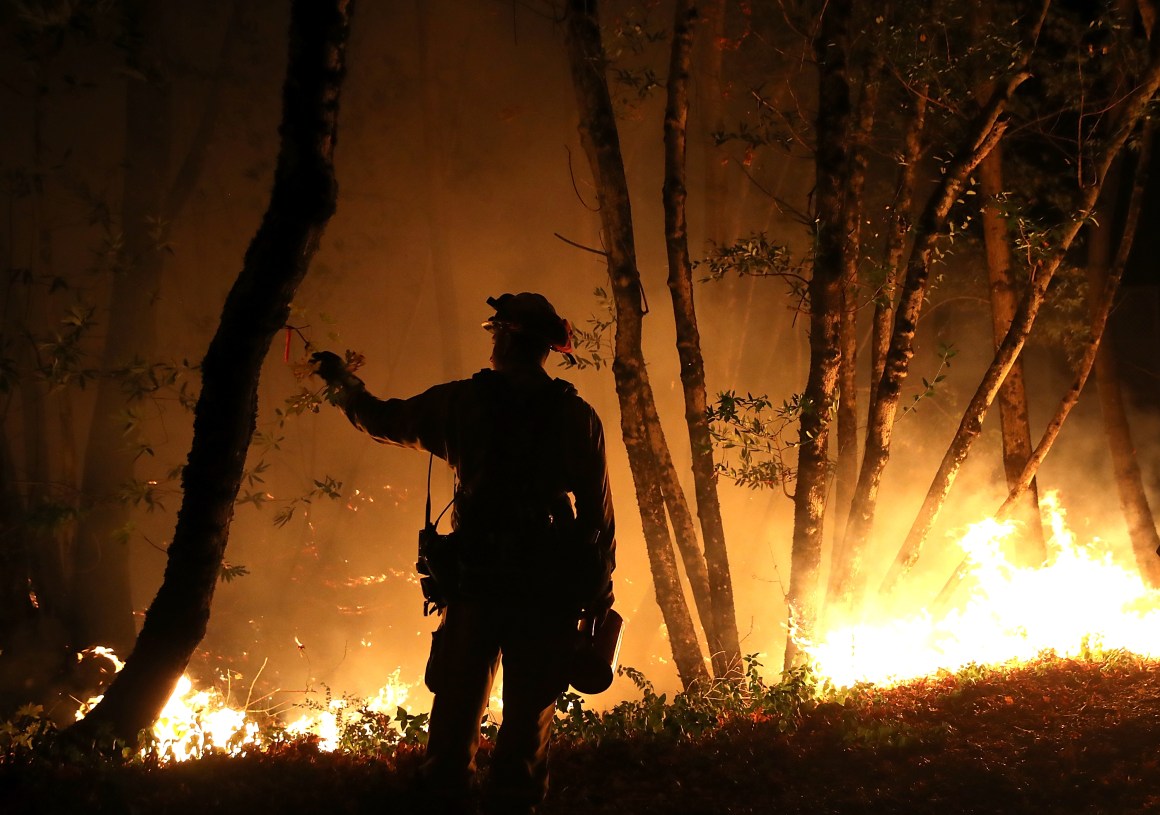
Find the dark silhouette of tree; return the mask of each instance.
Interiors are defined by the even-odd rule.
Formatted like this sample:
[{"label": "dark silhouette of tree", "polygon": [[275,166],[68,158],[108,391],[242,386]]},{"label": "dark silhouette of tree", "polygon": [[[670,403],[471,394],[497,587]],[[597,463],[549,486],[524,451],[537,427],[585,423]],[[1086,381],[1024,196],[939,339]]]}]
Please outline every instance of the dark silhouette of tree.
[{"label": "dark silhouette of tree", "polygon": [[662,192],[665,217],[665,233],[669,267],[668,284],[672,298],[686,422],[690,443],[697,512],[702,536],[709,595],[709,618],[704,623],[715,675],[722,676],[740,668],[740,654],[732,583],[718,493],[712,443],[708,419],[704,361],[694,304],[692,264],[688,244],[686,168],[686,151],[689,98],[689,75],[696,11],[691,1],[683,0],[676,5],[664,124],[665,178]]}]

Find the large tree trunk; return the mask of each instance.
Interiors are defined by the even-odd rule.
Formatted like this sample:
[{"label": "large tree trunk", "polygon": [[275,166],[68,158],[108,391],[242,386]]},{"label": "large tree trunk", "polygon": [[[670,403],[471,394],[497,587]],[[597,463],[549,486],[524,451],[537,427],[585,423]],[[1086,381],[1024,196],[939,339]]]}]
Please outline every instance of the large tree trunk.
[{"label": "large tree trunk", "polygon": [[852,5],[850,0],[832,0],[824,6],[814,45],[819,70],[814,220],[816,224],[814,264],[808,285],[810,368],[802,399],[789,593],[790,633],[783,662],[787,669],[797,662],[798,639],[811,640],[817,616],[818,585],[829,470],[827,452],[831,416],[837,397],[844,250],[848,244],[843,228],[844,195],[851,168],[847,142],[850,128],[851,107],[847,60],[849,44],[848,29]]},{"label": "large tree trunk", "polygon": [[686,145],[690,56],[693,40],[692,26],[696,13],[691,0],[679,0],[676,7],[664,126],[665,176],[663,191],[669,287],[673,303],[686,421],[690,441],[697,510],[703,540],[710,595],[710,618],[703,621],[716,677],[740,670],[740,649],[724,530],[717,490],[712,442],[709,430],[704,363],[694,304],[692,268],[688,245],[686,207]]},{"label": "large tree trunk", "polygon": [[76,728],[87,737],[106,729],[119,738],[132,740],[155,720],[205,633],[248,448],[254,433],[259,375],[273,337],[284,325],[292,298],[305,273],[336,203],[337,191],[332,162],[350,11],[349,1],[294,0],[291,15],[289,57],[283,95],[282,140],[269,207],[223,309],[221,321],[202,364],[202,389],[195,409],[193,442],[182,477],[184,494],[162,584],[147,613],[135,649],[98,706]]},{"label": "large tree trunk", "polygon": [[595,0],[568,0],[566,26],[567,50],[580,118],[579,132],[597,188],[603,240],[614,299],[616,321],[614,374],[621,413],[621,426],[634,481],[657,597],[668,632],[678,673],[685,688],[709,678],[681,586],[665,515],[658,463],[653,455],[645,404],[653,401],[641,347],[642,315],[641,284],[636,262],[630,202],[616,124],[605,76],[606,60],[602,45]]},{"label": "large tree trunk", "polygon": [[1081,194],[1074,209],[1075,217],[1060,229],[1053,253],[1036,267],[1010,328],[965,411],[955,435],[944,456],[917,516],[882,585],[883,592],[891,590],[919,557],[923,544],[940,511],[952,484],[974,441],[980,435],[983,420],[1013,362],[1017,358],[1030,331],[1054,275],[1095,204],[1109,168],[1136,127],[1160,86],[1160,55],[1154,55],[1140,83],[1123,101],[1119,120],[1111,136],[1090,163],[1094,180]]}]

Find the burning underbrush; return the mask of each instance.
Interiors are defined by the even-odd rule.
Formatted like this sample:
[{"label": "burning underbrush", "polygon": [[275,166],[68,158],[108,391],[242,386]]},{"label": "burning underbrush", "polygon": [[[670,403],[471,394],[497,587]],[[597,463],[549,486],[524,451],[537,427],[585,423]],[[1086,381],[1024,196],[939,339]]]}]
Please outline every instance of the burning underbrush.
[{"label": "burning underbrush", "polygon": [[[808,671],[797,672],[771,687],[752,672],[741,684],[666,699],[639,677],[642,697],[597,714],[572,697],[562,700],[547,813],[854,813],[1127,813],[1157,811],[1160,800],[1160,663],[1120,652],[1077,659],[1044,656],[1013,668],[971,667],[886,688],[864,684],[841,691],[819,685]],[[0,784],[6,812],[240,812],[258,809],[283,813],[422,812],[427,808],[408,782],[419,761],[421,736],[349,743],[346,748],[325,753],[318,738],[296,737],[245,747],[233,758],[215,749],[196,760],[163,764],[153,755],[78,761],[42,733],[17,750],[14,739],[28,733],[34,718],[6,725]],[[485,740],[481,764],[485,773],[490,742]]]},{"label": "burning underbrush", "polygon": [[[1160,593],[1145,586],[1132,565],[1100,541],[1078,544],[1052,500],[1048,560],[1038,568],[1018,568],[1007,559],[1014,527],[989,520],[973,526],[960,540],[967,564],[952,608],[834,627],[815,643],[802,643],[810,663],[770,681],[754,654],[740,679],[670,696],[658,692],[641,672],[622,667],[639,694],[600,712],[572,692],[559,700],[549,813],[836,812],[949,813],[1160,812]],[[231,689],[197,689],[184,678],[154,729],[140,745],[99,756],[80,753],[34,708],[0,725],[0,791],[11,790],[12,811],[243,811],[261,807],[282,812],[425,811],[409,782],[426,737],[426,713],[408,709],[410,687],[396,674],[369,700],[331,697],[258,714],[261,699],[230,706]],[[501,709],[482,723],[484,772]]]}]

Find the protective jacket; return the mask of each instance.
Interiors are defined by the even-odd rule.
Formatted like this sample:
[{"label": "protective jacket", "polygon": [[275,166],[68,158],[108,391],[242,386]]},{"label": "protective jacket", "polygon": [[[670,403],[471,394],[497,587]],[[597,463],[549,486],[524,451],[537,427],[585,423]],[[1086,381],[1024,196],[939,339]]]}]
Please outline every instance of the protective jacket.
[{"label": "protective jacket", "polygon": [[437,385],[412,398],[380,400],[367,392],[360,381],[343,388],[338,401],[353,424],[380,442],[428,451],[449,463],[457,477],[452,525],[465,559],[464,591],[475,597],[517,594],[519,600],[566,604],[598,612],[612,605],[611,575],[615,560],[615,525],[606,464],[604,435],[599,417],[569,383],[542,372],[521,382],[495,370],[483,370],[468,379]]}]

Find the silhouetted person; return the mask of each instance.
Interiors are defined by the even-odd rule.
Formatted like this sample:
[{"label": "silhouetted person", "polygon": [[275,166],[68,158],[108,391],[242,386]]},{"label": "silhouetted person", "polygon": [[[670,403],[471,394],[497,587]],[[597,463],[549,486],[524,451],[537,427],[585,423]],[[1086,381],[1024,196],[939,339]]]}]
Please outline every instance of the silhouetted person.
[{"label": "silhouetted person", "polygon": [[466,806],[484,714],[497,668],[503,662],[503,711],[486,790],[485,805],[494,812],[532,812],[546,794],[549,733],[557,698],[568,687],[568,666],[575,644],[578,619],[601,619],[611,607],[615,544],[613,516],[601,420],[570,383],[550,377],[543,368],[550,350],[570,353],[571,329],[542,295],[524,292],[488,299],[496,313],[482,325],[493,334],[492,367],[466,379],[438,385],[411,399],[377,399],[330,351],[314,355],[316,367],[352,423],[379,441],[428,451],[448,462],[456,474],[451,545],[456,556],[455,580],[444,578],[445,603],[424,679],[434,695],[423,781],[426,789],[449,808]]}]

